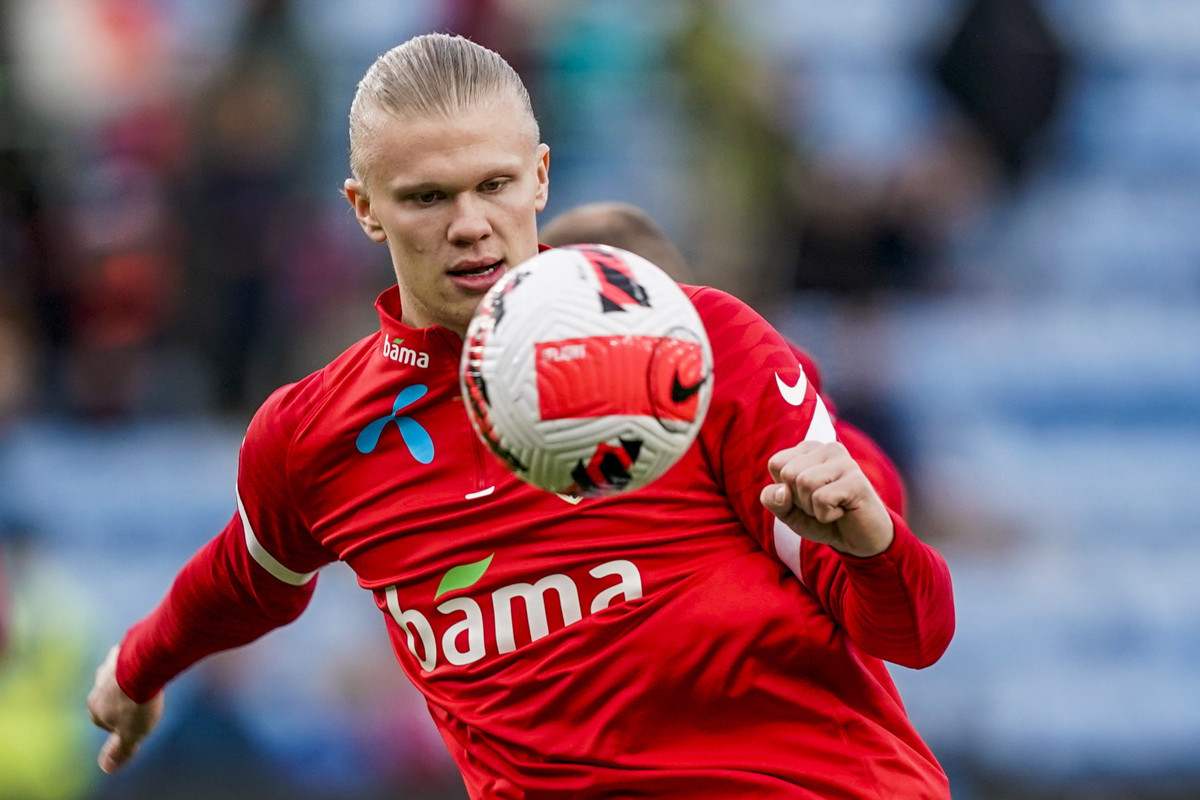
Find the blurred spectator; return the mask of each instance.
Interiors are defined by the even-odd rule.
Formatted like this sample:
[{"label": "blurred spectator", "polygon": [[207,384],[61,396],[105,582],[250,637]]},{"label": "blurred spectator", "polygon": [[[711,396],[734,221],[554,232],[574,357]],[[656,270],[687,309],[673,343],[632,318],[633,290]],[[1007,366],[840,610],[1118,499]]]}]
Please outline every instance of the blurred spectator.
[{"label": "blurred spectator", "polygon": [[82,184],[73,219],[79,237],[76,269],[69,283],[67,341],[63,379],[64,397],[71,412],[87,419],[120,419],[146,410],[161,356],[159,345],[171,326],[178,307],[183,254],[178,220],[173,211],[168,182],[141,154],[108,151]]},{"label": "blurred spectator", "polygon": [[0,4],[0,430],[22,405],[31,400],[37,378],[32,365],[40,348],[51,349],[61,345],[65,323],[64,296],[58,250],[53,245],[64,237],[54,237],[42,183],[37,177],[41,159],[32,148],[36,136],[33,117],[17,91],[17,77],[11,45],[12,29],[11,8]]},{"label": "blurred spectator", "polygon": [[321,80],[311,52],[295,24],[293,4],[288,0],[249,0],[231,53],[201,94],[194,116],[192,138],[195,151],[189,188],[191,263],[187,328],[194,342],[200,343],[213,368],[219,409],[229,412],[258,404],[259,394],[289,377],[279,374],[280,361],[267,351],[268,345],[288,346],[291,324],[280,301],[289,268],[311,224],[312,209],[307,192],[315,168],[321,110]]},{"label": "blurred spectator", "polygon": [[0,656],[0,797],[24,800],[70,800],[81,797],[97,776],[87,756],[94,743],[93,733],[79,716],[80,688],[85,685],[93,656],[88,605],[77,593],[76,586],[37,545],[31,531],[0,521],[0,545],[8,563],[8,595],[12,605],[7,643]]},{"label": "blurred spectator", "polygon": [[23,315],[8,298],[4,288],[0,286],[0,440],[2,440],[6,427],[13,421],[29,410],[34,394],[35,372],[33,347],[28,325]]},{"label": "blurred spectator", "polygon": [[[16,2],[9,9],[12,57],[11,103],[19,108],[9,132],[23,143],[8,173],[21,235],[17,245],[18,268],[47,350],[42,408],[94,418],[123,417],[145,409],[155,375],[161,336],[168,330],[177,297],[181,244],[171,201],[171,180],[180,145],[168,75],[167,22],[156,6],[144,0],[56,0],[43,4]],[[46,125],[53,136],[36,136],[33,120]]]},{"label": "blurred spectator", "polygon": [[804,191],[797,210],[800,239],[795,259],[792,287],[801,292],[821,292],[835,300],[859,303],[888,299],[897,295],[934,291],[940,287],[941,267],[954,234],[979,218],[998,191],[999,163],[976,130],[951,115],[934,127],[921,148],[895,167],[883,172],[814,160],[806,174]]},{"label": "blurred spectator", "polygon": [[549,9],[540,7],[543,3],[517,2],[510,0],[444,0],[445,27],[448,32],[459,34],[501,54],[521,76],[531,94],[536,95],[536,86],[530,85],[537,77],[537,66],[532,35]]},{"label": "blurred spectator", "polygon": [[781,267],[795,246],[796,204],[806,157],[783,115],[788,95],[781,74],[738,37],[731,16],[732,4],[714,0],[700,0],[684,5],[684,18],[670,47],[670,60],[680,77],[696,157],[692,193],[694,221],[688,255],[703,283],[724,289],[769,312],[767,305],[779,300],[779,287],[786,285],[786,276]]},{"label": "blurred spectator", "polygon": [[798,214],[801,237],[794,270],[794,288],[802,292],[819,292],[857,303],[906,294],[945,290],[947,250],[955,237],[987,210],[1037,153],[1058,108],[1067,66],[1065,47],[1035,0],[962,0],[960,17],[951,24],[948,36],[926,42],[927,63],[920,63],[921,77],[939,86],[950,105],[935,106],[924,140],[897,165],[882,169],[814,159],[807,166]]},{"label": "blurred spectator", "polygon": [[1038,0],[965,0],[963,16],[933,66],[935,76],[991,148],[1011,179],[1019,176],[1043,143],[1043,137],[1060,104],[1068,60],[1064,43],[1043,12]]}]

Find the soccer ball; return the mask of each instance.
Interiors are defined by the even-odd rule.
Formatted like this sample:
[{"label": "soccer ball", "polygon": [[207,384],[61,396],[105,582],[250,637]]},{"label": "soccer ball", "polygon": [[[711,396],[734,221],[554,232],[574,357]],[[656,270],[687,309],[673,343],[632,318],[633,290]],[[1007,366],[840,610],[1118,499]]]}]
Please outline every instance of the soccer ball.
[{"label": "soccer ball", "polygon": [[511,270],[487,292],[468,327],[460,367],[460,384],[471,424],[484,443],[521,479],[546,491],[575,496],[599,496],[637,489],[652,482],[673,466],[692,444],[705,418],[712,392],[712,353],[703,323],[687,296],[674,280],[646,259],[618,248],[602,245],[574,245],[544,251]]}]

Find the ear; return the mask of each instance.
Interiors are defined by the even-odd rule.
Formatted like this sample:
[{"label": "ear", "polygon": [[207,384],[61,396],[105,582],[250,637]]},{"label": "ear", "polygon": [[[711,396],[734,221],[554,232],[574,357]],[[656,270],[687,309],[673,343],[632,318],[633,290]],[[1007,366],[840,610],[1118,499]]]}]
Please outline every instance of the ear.
[{"label": "ear", "polygon": [[548,203],[549,180],[548,176],[549,164],[549,146],[543,143],[538,145],[537,154],[538,159],[537,170],[537,187],[535,197],[536,211],[541,212]]},{"label": "ear", "polygon": [[386,241],[386,234],[381,225],[373,213],[370,198],[365,186],[355,178],[348,178],[344,183],[344,193],[353,208],[356,217],[360,225],[369,238],[378,243]]}]

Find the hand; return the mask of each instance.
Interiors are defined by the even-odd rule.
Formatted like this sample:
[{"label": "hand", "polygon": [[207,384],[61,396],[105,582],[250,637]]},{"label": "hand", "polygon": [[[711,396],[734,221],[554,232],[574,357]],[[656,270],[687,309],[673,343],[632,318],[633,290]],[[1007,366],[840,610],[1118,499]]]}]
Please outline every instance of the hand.
[{"label": "hand", "polygon": [[761,503],[791,529],[804,538],[826,544],[841,552],[862,557],[877,555],[889,547],[894,537],[894,526],[886,507],[859,466],[840,443],[802,442],[798,445],[776,452],[767,463],[772,482],[760,494]]},{"label": "hand", "polygon": [[100,751],[98,761],[100,768],[107,773],[112,773],[119,769],[135,755],[142,741],[154,728],[162,714],[164,700],[161,692],[145,703],[137,703],[122,690],[116,679],[116,668],[119,646],[114,646],[96,672],[95,683],[88,697],[87,704],[92,722],[101,728],[111,732]]}]

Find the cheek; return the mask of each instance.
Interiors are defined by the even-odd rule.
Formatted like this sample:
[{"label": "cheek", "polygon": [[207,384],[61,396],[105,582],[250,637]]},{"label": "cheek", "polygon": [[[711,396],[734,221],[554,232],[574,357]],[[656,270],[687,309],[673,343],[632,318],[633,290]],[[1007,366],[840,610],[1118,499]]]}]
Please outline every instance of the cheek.
[{"label": "cheek", "polygon": [[411,253],[422,253],[429,252],[433,247],[437,228],[435,222],[431,219],[412,220],[401,217],[394,217],[390,221],[387,231],[389,239],[397,251]]}]

